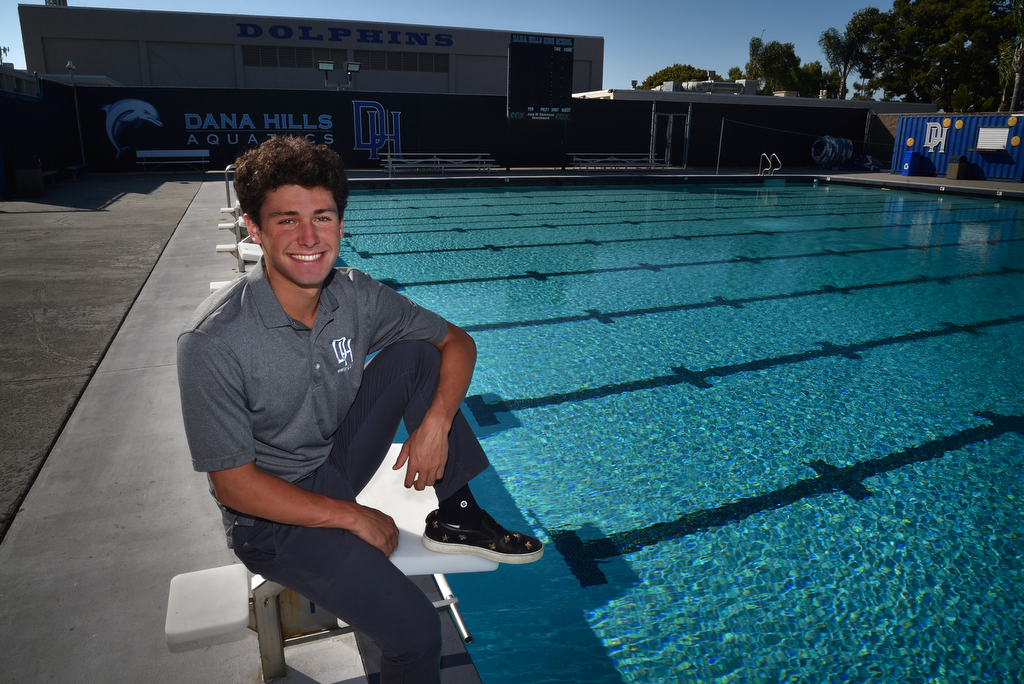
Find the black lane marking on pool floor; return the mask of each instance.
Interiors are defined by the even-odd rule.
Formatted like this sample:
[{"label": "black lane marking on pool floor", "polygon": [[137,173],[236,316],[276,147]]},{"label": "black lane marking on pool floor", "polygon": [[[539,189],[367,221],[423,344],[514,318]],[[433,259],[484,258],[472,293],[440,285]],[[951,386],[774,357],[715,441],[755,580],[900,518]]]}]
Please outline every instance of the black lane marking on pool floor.
[{"label": "black lane marking on pool floor", "polygon": [[724,525],[739,522],[753,515],[787,506],[801,500],[832,492],[842,492],[859,501],[872,495],[864,484],[865,479],[910,465],[938,458],[972,444],[994,439],[1011,432],[1024,436],[1024,415],[1005,416],[989,412],[975,414],[989,421],[989,425],[969,428],[950,435],[877,458],[866,460],[847,467],[834,467],[819,459],[809,462],[817,477],[806,479],[770,492],[730,502],[714,508],[687,513],[674,520],[584,541],[575,529],[547,531],[582,587],[606,584],[607,580],[599,565],[601,560],[636,552],[646,547]]},{"label": "black lane marking on pool floor", "polygon": [[[385,218],[348,218],[351,229],[346,231],[348,237],[397,237],[419,234],[439,234],[508,230],[521,230],[539,227],[578,227],[579,223],[567,223],[563,226],[532,223],[538,218],[549,222],[578,216],[582,219],[594,214],[611,216],[613,220],[595,223],[591,220],[579,222],[585,225],[604,225],[617,227],[623,225],[645,225],[658,223],[727,220],[737,221],[770,219],[789,220],[803,218],[864,216],[876,216],[880,213],[885,213],[883,208],[873,207],[864,210],[852,211],[847,208],[841,211],[820,209],[820,205],[806,205],[811,209],[805,213],[792,212],[769,214],[750,211],[750,206],[720,208],[701,214],[697,210],[677,207],[667,208],[642,207],[582,212],[578,210],[466,214],[445,216],[430,214],[420,216]],[[363,223],[379,226],[392,221],[406,226],[420,222],[430,222],[431,228],[405,230],[364,230],[358,227]],[[524,220],[524,225],[492,225],[495,220],[509,217]],[[651,212],[658,214],[639,220],[634,218],[637,214]],[[629,216],[627,220],[615,219],[616,214],[625,214]],[[484,222],[488,224],[477,227],[463,225]],[[949,209],[950,213],[969,210],[966,206],[962,209]],[[665,216],[660,212],[673,212],[672,216]],[[446,223],[437,225],[438,220]]]},{"label": "black lane marking on pool floor", "polygon": [[[637,206],[596,211],[587,209],[586,214],[612,215],[613,220],[594,223],[593,221],[567,222],[560,226],[551,223],[580,214],[577,210],[555,211],[522,211],[463,214],[381,217],[349,217],[348,237],[396,237],[420,234],[439,234],[515,230],[524,230],[538,227],[557,228],[576,228],[582,225],[618,227],[624,225],[650,225],[660,223],[679,223],[722,220],[742,221],[771,219],[788,220],[803,218],[874,216],[881,214],[889,218],[915,216],[919,211],[934,212],[934,205],[924,200],[904,204],[897,212],[875,202],[844,205],[842,211],[822,207],[833,206],[822,202],[787,205],[783,207],[752,207],[748,204],[708,207],[654,207],[641,203]],[[945,215],[985,213],[984,221],[1010,220],[991,215],[995,211],[989,207],[967,206],[952,206],[940,210]],[[359,227],[364,223],[377,227],[390,222],[398,222],[405,226],[428,222],[431,227],[411,230],[363,230]],[[522,219],[527,225],[494,226],[491,222],[506,217]],[[629,215],[629,220],[614,220],[616,213]],[[769,214],[763,213],[767,209],[778,209],[786,212]],[[634,220],[637,214],[653,214],[641,220]],[[543,219],[545,224],[528,223],[538,218]],[[547,204],[525,205],[543,209]],[[465,225],[484,222],[488,225],[477,226]],[[867,208],[853,210],[861,205]],[[806,210],[794,213],[793,209]]]},{"label": "black lane marking on pool floor", "polygon": [[952,281],[996,276],[1024,274],[1024,269],[1004,267],[999,270],[973,273],[931,277],[923,275],[911,279],[843,286],[824,285],[817,289],[751,297],[732,298],[720,296],[713,297],[710,301],[667,305],[618,311],[603,311],[596,309],[588,309],[585,314],[569,315],[549,318],[518,321],[504,321],[461,326],[466,332],[480,332],[549,325],[559,325],[593,320],[605,324],[613,324],[615,319],[722,307],[741,309],[748,304],[759,303],[833,294],[851,295],[858,291],[921,284],[948,284]]},{"label": "black lane marking on pool floor", "polygon": [[1024,322],[1024,314],[967,324],[943,323],[941,328],[920,331],[844,345],[838,345],[826,341],[818,342],[818,349],[698,370],[689,369],[682,366],[672,367],[672,374],[533,398],[511,399],[485,402],[481,395],[471,395],[465,399],[479,426],[484,427],[500,424],[495,414],[581,401],[642,390],[678,385],[685,383],[701,389],[713,388],[708,379],[755,371],[767,370],[775,367],[831,357],[840,357],[853,360],[861,359],[861,352],[886,346],[963,333],[974,335],[987,328]]},{"label": "black lane marking on pool floor", "polygon": [[[724,218],[791,218],[803,216],[818,216],[822,207],[835,206],[828,198],[818,198],[785,204],[753,205],[749,201],[719,199],[710,207],[707,200],[674,198],[659,198],[628,200],[613,200],[579,196],[572,202],[541,201],[534,203],[521,203],[501,205],[477,204],[474,198],[453,198],[474,202],[466,208],[492,207],[502,211],[460,214],[450,202],[439,203],[433,206],[408,205],[404,206],[363,207],[353,201],[348,204],[347,217],[357,235],[402,235],[407,231],[364,232],[355,227],[364,222],[378,225],[389,222],[434,221],[459,222],[477,218],[491,220],[505,216],[533,218],[539,216],[546,217],[552,214],[544,208],[584,204],[594,213],[676,212],[691,213],[697,211],[706,212],[705,219]],[[909,200],[903,203],[898,210],[891,209],[888,204],[873,198],[863,201],[843,202],[844,211],[824,210],[831,215],[850,215],[886,213],[911,214],[919,210],[934,211],[934,200]],[[991,211],[988,206],[953,206],[942,211],[976,211],[980,209]],[[419,212],[424,211],[439,211],[433,214],[405,216],[383,216],[384,213]],[[784,209],[790,213],[775,215],[757,214],[757,210]],[[625,205],[593,212],[592,206]],[[572,215],[576,211],[571,209],[555,212],[560,215]],[[794,214],[791,210],[812,210],[805,214]],[[360,217],[358,212],[372,212],[374,216]],[[736,217],[724,212],[743,211]],[[866,211],[848,211],[860,207],[867,207]],[[420,232],[445,232],[443,228]],[[652,204],[674,204],[678,206],[652,206]]]},{"label": "black lane marking on pool floor", "polygon": [[389,278],[380,278],[379,281],[396,290],[400,290],[416,287],[429,287],[475,283],[498,282],[521,280],[532,280],[544,282],[552,278],[644,271],[657,272],[670,269],[726,265],[743,263],[758,264],[763,262],[823,257],[846,257],[855,255],[902,251],[926,251],[939,248],[989,245],[993,246],[1006,243],[1024,242],[1023,237],[994,240],[983,240],[963,242],[937,243],[926,245],[903,245],[853,250],[825,250],[818,252],[757,257],[741,256],[702,261],[680,262],[659,264],[641,263],[636,265],[595,269],[586,269],[574,271],[560,271],[542,272],[530,270],[525,273],[413,282],[402,282]]},{"label": "black lane marking on pool floor", "polygon": [[[713,239],[756,236],[769,237],[780,237],[818,233],[841,233],[858,230],[884,230],[894,226],[878,225],[873,224],[865,226],[838,227],[834,226],[815,228],[788,230],[771,230],[763,229],[725,233],[716,233],[689,235],[678,234],[655,236],[600,238],[591,238],[569,242],[564,241],[543,243],[509,244],[501,245],[489,244],[458,247],[447,247],[375,252],[368,250],[352,250],[365,260],[383,257],[417,256],[435,254],[448,255],[452,254],[484,251],[497,252],[509,250],[529,250],[587,246],[618,245],[636,243],[649,243],[669,241],[690,241],[700,239]],[[959,225],[961,221],[935,221],[929,227],[947,225]],[[1011,218],[993,219],[987,223],[1014,223],[1017,219]],[[596,224],[584,224],[590,228]]]}]

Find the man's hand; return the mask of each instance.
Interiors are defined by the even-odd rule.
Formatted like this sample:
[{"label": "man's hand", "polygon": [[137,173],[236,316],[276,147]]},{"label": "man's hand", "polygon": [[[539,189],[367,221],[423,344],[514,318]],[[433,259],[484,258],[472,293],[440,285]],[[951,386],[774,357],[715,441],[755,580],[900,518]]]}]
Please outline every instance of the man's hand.
[{"label": "man's hand", "polygon": [[357,522],[349,530],[361,539],[382,552],[389,558],[398,546],[399,532],[394,520],[386,514],[378,510],[368,507],[355,504],[358,508],[356,514]]},{"label": "man's hand", "polygon": [[253,462],[235,468],[209,473],[218,501],[237,511],[276,522],[307,527],[344,528],[388,556],[392,555],[398,544],[398,528],[392,518],[378,510],[363,506],[354,501],[342,500],[310,492],[282,479],[259,470]]},{"label": "man's hand", "polygon": [[448,453],[448,440],[447,435],[450,424],[439,424],[426,417],[419,427],[413,431],[403,445],[393,470],[399,470],[408,463],[404,485],[407,488],[413,487],[420,492],[443,477]]}]

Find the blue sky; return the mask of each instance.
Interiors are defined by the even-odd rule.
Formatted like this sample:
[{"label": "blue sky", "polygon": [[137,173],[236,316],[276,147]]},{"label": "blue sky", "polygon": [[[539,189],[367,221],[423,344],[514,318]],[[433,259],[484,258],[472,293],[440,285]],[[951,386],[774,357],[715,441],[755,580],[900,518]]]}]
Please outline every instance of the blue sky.
[{"label": "blue sky", "polygon": [[[827,67],[817,42],[821,33],[832,26],[842,31],[854,12],[870,5],[888,11],[892,3],[861,0],[723,0],[520,0],[510,3],[487,0],[394,0],[372,3],[342,3],[335,0],[304,0],[297,2],[251,0],[67,0],[70,6],[157,10],[391,22],[557,34],[602,36],[605,40],[604,88],[629,88],[631,79],[641,81],[654,72],[678,62],[717,71],[724,77],[730,67],[746,64],[750,38],[763,35],[766,41],[792,42],[803,63],[819,60]],[[23,69],[25,65],[16,0],[0,0],[0,46],[11,48],[4,61]],[[26,0],[20,4],[44,4],[43,0]]]}]

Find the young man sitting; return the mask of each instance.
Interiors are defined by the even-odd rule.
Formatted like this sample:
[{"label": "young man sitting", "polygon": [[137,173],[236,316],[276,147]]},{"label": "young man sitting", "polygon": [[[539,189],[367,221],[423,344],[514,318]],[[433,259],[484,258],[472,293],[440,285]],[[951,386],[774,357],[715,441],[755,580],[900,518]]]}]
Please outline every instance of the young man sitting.
[{"label": "young man sitting", "polygon": [[[441,639],[439,616],[426,596],[387,559],[398,543],[398,529],[387,513],[357,504],[355,498],[381,464],[403,418],[410,434],[393,469],[405,468],[405,487],[434,487],[440,506],[427,518],[423,544],[441,553],[471,553],[509,564],[537,561],[544,551],[536,537],[505,530],[477,505],[467,483],[487,467],[487,459],[459,408],[469,386],[476,357],[475,343],[464,331],[354,269],[336,269],[349,186],[338,154],[300,138],[278,136],[245,153],[237,162],[234,183],[249,234],[264,254],[256,268],[209,297],[199,308],[178,340],[178,373],[184,420],[194,468],[207,474],[223,515],[229,546],[251,571],[291,588],[371,637],[383,649],[382,682],[438,682]],[[364,369],[367,354],[378,353]]]}]

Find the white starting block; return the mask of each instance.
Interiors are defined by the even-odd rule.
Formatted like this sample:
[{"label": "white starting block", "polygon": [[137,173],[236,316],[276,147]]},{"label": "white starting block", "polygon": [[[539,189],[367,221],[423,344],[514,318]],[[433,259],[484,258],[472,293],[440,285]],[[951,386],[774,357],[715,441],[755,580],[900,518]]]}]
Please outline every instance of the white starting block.
[{"label": "white starting block", "polygon": [[237,258],[240,256],[245,263],[257,263],[262,257],[262,248],[245,238],[242,242],[217,245],[216,250],[220,253],[228,253]]},{"label": "white starting block", "polygon": [[[228,214],[232,217],[232,221],[218,223],[218,229],[232,231],[234,243],[217,244],[216,252],[230,254],[236,258],[238,273],[244,273],[246,269],[246,264],[258,263],[262,256],[262,250],[260,246],[252,243],[245,226],[240,204],[236,201],[233,207],[221,208],[220,212]],[[210,281],[210,293],[215,292],[232,281]],[[226,172],[226,184],[228,197],[230,198],[230,184],[227,180],[227,176],[235,165],[231,165]]]},{"label": "white starting block", "polygon": [[[238,632],[247,627],[257,632],[264,681],[287,676],[283,646],[354,630],[323,609],[310,611],[310,602],[283,586],[256,576],[251,579],[244,565],[235,564],[175,576],[171,579],[165,626],[166,641],[173,647],[194,643],[201,648],[206,641]],[[359,503],[381,510],[393,517],[399,529],[399,546],[389,559],[406,575],[433,575],[443,599],[433,604],[440,610],[447,609],[462,637],[468,644],[472,639],[458,609],[458,602],[443,575],[448,573],[493,571],[499,563],[475,556],[436,553],[423,546],[421,539],[426,517],[438,505],[432,487],[421,492],[404,487],[405,470],[391,470],[401,448],[401,444],[393,444],[380,468],[358,497]]]}]

